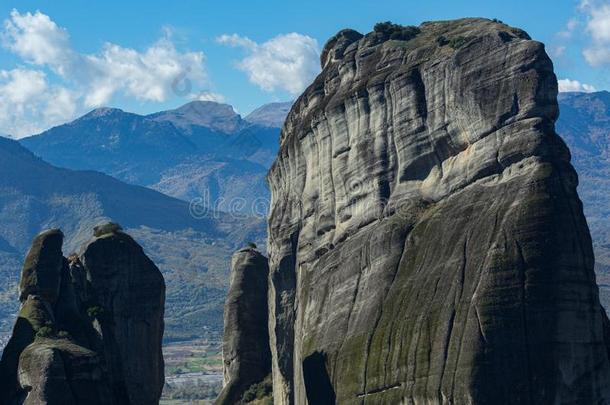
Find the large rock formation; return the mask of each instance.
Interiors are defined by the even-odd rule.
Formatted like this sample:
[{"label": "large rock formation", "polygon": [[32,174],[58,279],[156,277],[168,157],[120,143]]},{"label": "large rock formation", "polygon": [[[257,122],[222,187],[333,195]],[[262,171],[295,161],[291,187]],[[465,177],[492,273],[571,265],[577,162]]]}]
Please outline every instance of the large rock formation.
[{"label": "large rock formation", "polygon": [[607,348],[608,320],[601,308],[594,274],[591,241],[576,189],[577,179],[567,148],[553,129],[558,114],[556,77],[543,45],[530,39],[526,33],[496,21],[465,18],[457,21],[424,23],[418,28],[381,24],[365,36],[351,30],[341,31],[327,43],[322,54],[322,73],[294,104],[282,131],[280,152],[268,176],[273,196],[269,229],[270,327],[275,404],[442,404],[589,404],[610,402],[610,365]]},{"label": "large rock formation", "polygon": [[82,253],[66,259],[62,254],[63,234],[58,230],[45,231],[36,237],[26,258],[21,277],[20,290],[21,306],[13,332],[0,361],[0,404],[68,404],[149,405],[158,403],[164,382],[163,361],[161,350],[165,290],[165,286],[161,273],[144,253],[141,247],[114,223],[96,229],[96,235],[83,249]]},{"label": "large rock formation", "polygon": [[230,288],[225,302],[223,351],[224,373],[224,388],[215,403],[219,405],[232,405],[245,402],[243,396],[246,390],[254,384],[260,383],[271,373],[271,356],[269,344],[267,299],[268,295],[268,277],[269,271],[267,258],[253,248],[247,248],[239,251],[232,257],[232,264]]}]

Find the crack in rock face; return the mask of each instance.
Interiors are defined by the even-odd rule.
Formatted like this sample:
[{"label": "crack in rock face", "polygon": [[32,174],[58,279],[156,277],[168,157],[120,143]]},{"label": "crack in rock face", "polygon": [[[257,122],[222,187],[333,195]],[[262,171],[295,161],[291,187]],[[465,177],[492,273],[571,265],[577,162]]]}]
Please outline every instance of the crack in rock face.
[{"label": "crack in rock face", "polygon": [[594,273],[591,240],[576,189],[577,179],[568,150],[553,128],[558,115],[556,76],[543,45],[516,28],[487,19],[463,19],[403,27],[381,24],[367,36],[345,29],[329,40],[321,55],[322,72],[294,104],[282,129],[280,151],[268,175],[273,197],[269,225],[269,324],[275,404],[575,404],[610,403],[610,364],[607,351],[608,319],[600,306]]}]

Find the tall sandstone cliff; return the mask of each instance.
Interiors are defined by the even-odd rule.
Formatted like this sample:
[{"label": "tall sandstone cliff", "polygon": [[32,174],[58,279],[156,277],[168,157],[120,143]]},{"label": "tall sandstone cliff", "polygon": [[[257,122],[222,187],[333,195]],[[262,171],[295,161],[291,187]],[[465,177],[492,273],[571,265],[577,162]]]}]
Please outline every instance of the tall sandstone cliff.
[{"label": "tall sandstone cliff", "polygon": [[365,36],[351,30],[341,31],[326,44],[321,59],[323,71],[293,106],[282,131],[280,152],[268,175],[273,197],[269,228],[270,327],[275,404],[610,404],[610,365],[608,355],[608,319],[601,308],[594,274],[591,240],[576,190],[577,176],[570,163],[570,153],[553,128],[558,115],[556,77],[543,45],[520,30],[485,18],[452,21],[423,23],[419,28],[381,25]]},{"label": "tall sandstone cliff", "polygon": [[94,238],[85,245],[81,254],[64,258],[62,254],[63,233],[58,230],[45,231],[36,237],[26,258],[20,282],[20,308],[12,336],[3,352],[0,362],[0,405],[80,405],[152,405],[158,403],[164,382],[163,360],[161,350],[165,290],[164,277],[135,241],[114,223],[95,228]]}]

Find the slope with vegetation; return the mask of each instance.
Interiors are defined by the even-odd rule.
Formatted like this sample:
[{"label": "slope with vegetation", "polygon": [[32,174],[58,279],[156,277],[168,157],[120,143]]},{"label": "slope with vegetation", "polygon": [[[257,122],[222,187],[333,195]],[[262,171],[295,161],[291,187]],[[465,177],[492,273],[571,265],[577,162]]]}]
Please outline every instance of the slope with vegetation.
[{"label": "slope with vegetation", "polygon": [[91,229],[96,225],[111,220],[120,223],[144,248],[147,253],[162,271],[167,282],[166,339],[191,338],[203,333],[222,330],[222,309],[224,296],[228,283],[229,263],[231,252],[251,241],[263,242],[265,230],[263,222],[257,219],[239,218],[214,211],[204,218],[196,218],[191,214],[189,204],[147,188],[127,184],[106,175],[92,171],[76,171],[55,167],[38,158],[15,141],[0,138],[0,256],[0,315],[9,321],[2,325],[7,330],[15,310],[15,297],[21,261],[34,235],[46,228],[61,228],[68,237],[64,245],[64,254],[68,255],[79,248],[90,236]]},{"label": "slope with vegetation", "polygon": [[[268,193],[265,177],[268,168],[275,156],[282,118],[289,103],[276,103],[262,107],[244,119],[228,105],[211,102],[195,101],[176,109],[144,116],[108,108],[97,109],[70,123],[53,128],[38,135],[20,140],[23,145],[50,163],[67,168],[97,170],[129,183],[146,186],[177,198],[189,201],[196,198],[205,198],[208,205],[221,210],[251,213],[259,198],[267,201]],[[239,203],[230,203],[237,198],[241,199]]]}]

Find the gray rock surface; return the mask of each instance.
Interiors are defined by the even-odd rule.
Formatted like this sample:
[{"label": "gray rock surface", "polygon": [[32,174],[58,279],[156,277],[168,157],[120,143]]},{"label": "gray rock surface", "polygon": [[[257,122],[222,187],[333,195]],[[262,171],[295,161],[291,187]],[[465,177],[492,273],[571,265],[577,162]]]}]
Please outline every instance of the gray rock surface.
[{"label": "gray rock surface", "polygon": [[121,388],[129,399],[129,404],[152,404],[158,402],[164,383],[164,363],[161,349],[164,327],[165,284],[160,271],[144,253],[141,247],[128,235],[120,231],[110,232],[96,237],[86,245],[80,257],[96,299],[96,305],[104,311],[97,317],[105,357],[112,386]]},{"label": "gray rock surface", "polygon": [[0,404],[99,405],[137,404],[146,405],[158,403],[164,382],[164,370],[161,350],[165,289],[165,285],[159,270],[146,256],[138,244],[114,223],[96,229],[96,235],[84,248],[81,256],[73,255],[67,260],[62,255],[63,234],[58,230],[45,231],[35,238],[23,266],[21,285],[21,306],[11,337],[0,359]]},{"label": "gray rock surface", "polygon": [[41,295],[51,303],[55,303],[58,297],[59,293],[61,277],[61,272],[64,264],[64,260],[62,254],[63,234],[59,230],[55,229],[40,233],[34,240],[31,248],[26,258],[22,272],[20,286],[20,301],[25,301],[29,295]]},{"label": "gray rock surface", "polygon": [[328,42],[322,54],[323,72],[295,103],[283,128],[279,155],[268,176],[273,195],[269,228],[270,322],[274,396],[275,404],[401,404],[586,404],[610,402],[610,363],[608,358],[607,319],[600,305],[594,272],[591,239],[576,190],[578,180],[568,150],[553,128],[558,115],[556,76],[542,44],[531,40],[525,32],[488,19],[465,19],[453,21],[424,23],[419,28],[383,26],[365,36],[346,29]]},{"label": "gray rock surface", "polygon": [[24,400],[24,405],[38,405],[42,404],[73,405],[87,404],[100,405],[111,405],[117,403],[130,403],[125,401],[119,402],[113,401],[110,387],[104,373],[103,365],[98,355],[94,352],[67,340],[47,339],[37,339],[36,343],[31,344],[22,352],[18,368],[19,384],[27,394]]},{"label": "gray rock surface", "polygon": [[233,255],[230,288],[225,302],[223,352],[224,384],[223,389],[215,403],[217,405],[230,405],[241,403],[244,392],[252,385],[262,382],[271,372],[271,356],[269,344],[268,317],[268,277],[269,271],[267,258],[255,249],[247,248],[239,251]]}]

